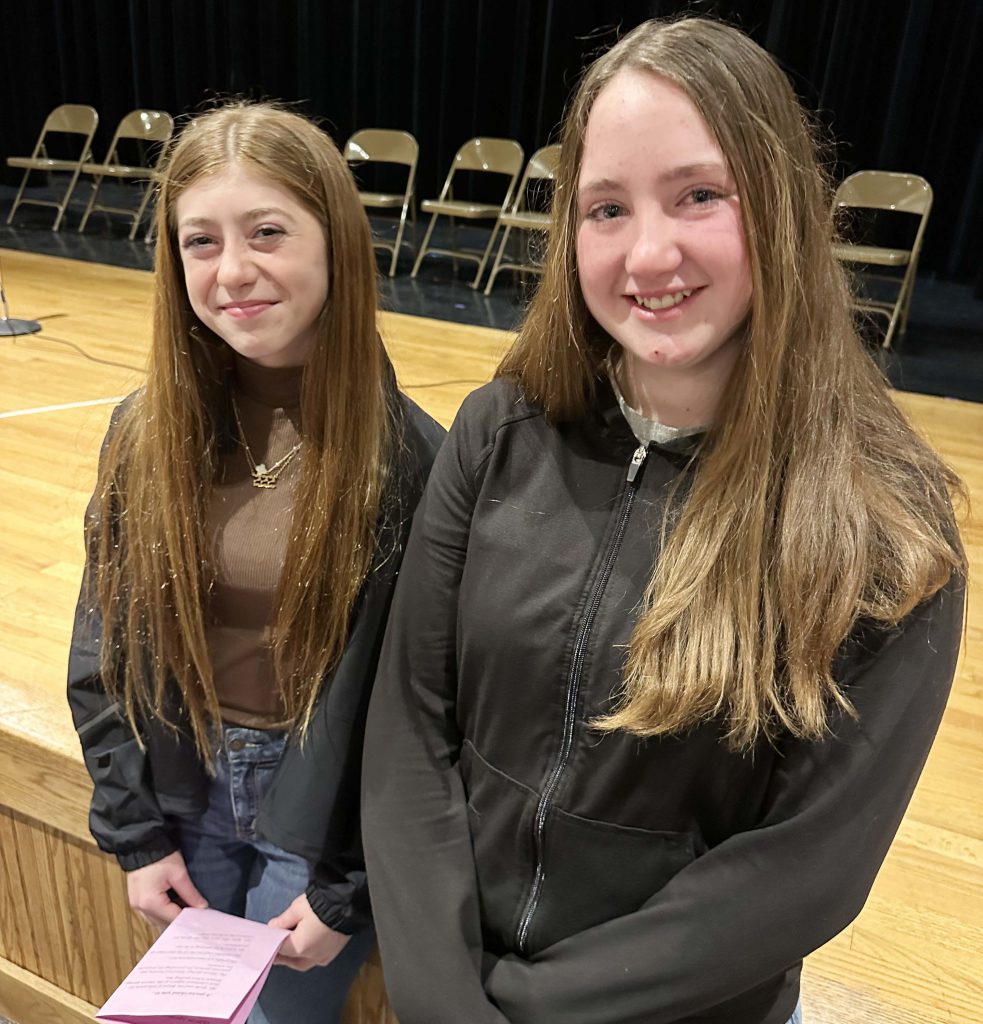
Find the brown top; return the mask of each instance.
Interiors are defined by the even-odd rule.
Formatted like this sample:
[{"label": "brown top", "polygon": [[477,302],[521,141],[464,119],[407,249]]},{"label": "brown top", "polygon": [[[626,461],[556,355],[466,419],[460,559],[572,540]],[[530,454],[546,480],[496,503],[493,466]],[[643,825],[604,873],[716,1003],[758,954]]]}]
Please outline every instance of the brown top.
[{"label": "brown top", "polygon": [[[207,527],[212,538],[216,578],[209,600],[208,644],[223,721],[256,728],[284,727],[282,707],[276,690],[269,642],[276,594],[285,559],[292,519],[293,501],[300,470],[300,451],[285,465],[273,488],[255,488],[245,449],[240,443],[220,461],[218,481],[212,490]],[[267,368],[237,356],[235,397],[247,445],[255,463],[271,467],[298,443],[302,368]]]}]

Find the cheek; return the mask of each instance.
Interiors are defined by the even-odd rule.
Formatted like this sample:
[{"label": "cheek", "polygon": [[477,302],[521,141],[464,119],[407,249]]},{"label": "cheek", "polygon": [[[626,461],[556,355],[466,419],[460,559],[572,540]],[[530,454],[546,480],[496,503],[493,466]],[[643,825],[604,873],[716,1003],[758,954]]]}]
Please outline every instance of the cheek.
[{"label": "cheek", "polygon": [[745,312],[750,305],[752,294],[752,278],[750,265],[746,249],[742,243],[737,254],[734,279],[735,301],[742,305]]},{"label": "cheek", "polygon": [[578,277],[586,300],[590,303],[590,294],[601,286],[605,275],[605,258],[604,247],[598,238],[588,230],[581,229],[577,236],[576,255]]},{"label": "cheek", "polygon": [[750,302],[752,287],[752,281],[748,250],[739,217],[735,216],[734,222],[720,236],[715,245],[716,250],[725,260],[724,266],[729,269],[730,285],[736,302],[742,301],[746,304]]},{"label": "cheek", "polygon": [[185,267],[184,277],[185,289],[192,308],[201,319],[206,319],[209,313],[207,301],[210,288],[210,276],[205,268],[199,264],[190,264]]}]

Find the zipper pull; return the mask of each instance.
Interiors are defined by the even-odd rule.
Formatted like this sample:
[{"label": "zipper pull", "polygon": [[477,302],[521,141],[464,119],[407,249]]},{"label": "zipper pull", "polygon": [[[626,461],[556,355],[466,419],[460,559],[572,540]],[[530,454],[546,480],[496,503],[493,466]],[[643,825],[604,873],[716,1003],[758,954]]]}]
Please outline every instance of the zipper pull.
[{"label": "zipper pull", "polygon": [[648,450],[647,444],[640,444],[633,454],[628,469],[627,478],[627,482],[632,483],[636,478],[647,456]]}]

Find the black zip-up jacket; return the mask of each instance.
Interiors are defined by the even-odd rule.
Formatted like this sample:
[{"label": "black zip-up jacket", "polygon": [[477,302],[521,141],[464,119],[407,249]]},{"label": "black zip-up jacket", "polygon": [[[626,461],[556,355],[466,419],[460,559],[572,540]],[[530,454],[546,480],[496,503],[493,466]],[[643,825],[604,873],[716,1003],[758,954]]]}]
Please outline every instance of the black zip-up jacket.
[{"label": "black zip-up jacket", "polygon": [[831,736],[822,742],[761,742],[747,755],[728,750],[716,720],[679,737],[643,740],[625,733],[601,734],[587,723],[612,707],[640,600],[656,557],[664,500],[688,459],[653,445],[640,449],[605,385],[594,410],[575,422],[553,425],[508,382],[500,379],[468,398],[438,457],[409,540],[369,714],[363,777],[363,836],[387,986],[400,1024],[665,1024],[708,1020],[731,1024],[785,1024],[797,1003],[801,958],[840,931],[859,912],[902,817],[940,721],[955,666],[962,616],[962,582],[955,579],[893,630],[858,629],[844,648],[835,673],[859,715],[833,714]]},{"label": "black zip-up jacket", "polygon": [[[391,495],[378,546],[377,562],[360,591],[343,656],[323,685],[303,747],[290,738],[257,817],[256,828],[262,837],[308,860],[314,869],[306,895],[313,910],[328,927],[350,935],[372,921],[360,841],[359,782],[365,715],[388,610],[409,523],[445,431],[408,398],[399,395],[404,440],[393,481],[399,493]],[[68,672],[68,696],[86,764],[95,785],[88,823],[99,848],[114,855],[126,871],[150,864],[178,849],[174,818],[201,813],[207,804],[205,772],[188,733],[168,730],[154,717],[142,723],[143,750],[116,702],[109,699],[99,678],[100,619],[90,588],[93,568],[91,552],[76,612]],[[176,690],[166,714],[172,722],[181,720]]]}]

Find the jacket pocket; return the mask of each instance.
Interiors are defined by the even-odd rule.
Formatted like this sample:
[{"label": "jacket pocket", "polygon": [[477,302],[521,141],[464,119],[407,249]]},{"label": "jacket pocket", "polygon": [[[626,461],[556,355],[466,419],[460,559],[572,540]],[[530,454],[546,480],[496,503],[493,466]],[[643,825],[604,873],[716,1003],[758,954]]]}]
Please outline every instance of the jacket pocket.
[{"label": "jacket pocket", "polygon": [[528,954],[533,954],[565,938],[599,924],[634,912],[671,880],[673,876],[695,859],[695,842],[690,834],[632,828],[579,817],[553,807],[546,822],[544,852],[544,879],[540,899],[531,924]]},{"label": "jacket pocket", "polygon": [[536,802],[536,793],[485,761],[469,741],[464,741],[459,764],[467,796],[468,817],[477,876],[480,908],[485,947],[489,952],[500,955],[514,948],[514,935],[531,874],[532,858],[532,819]]}]

